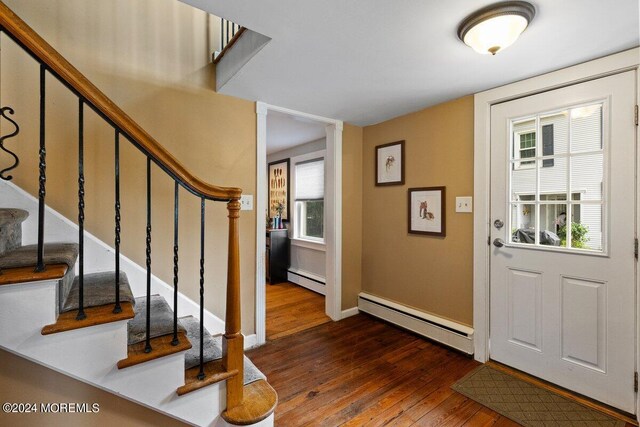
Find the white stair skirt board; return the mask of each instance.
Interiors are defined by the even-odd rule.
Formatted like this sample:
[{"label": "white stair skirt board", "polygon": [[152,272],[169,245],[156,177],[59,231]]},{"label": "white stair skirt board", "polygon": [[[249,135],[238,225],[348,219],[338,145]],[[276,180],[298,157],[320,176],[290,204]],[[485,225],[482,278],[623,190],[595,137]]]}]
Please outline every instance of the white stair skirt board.
[{"label": "white stair skirt board", "polygon": [[303,270],[291,268],[288,271],[288,281],[299,285],[315,292],[322,295],[326,295],[325,278]]},{"label": "white stair skirt board", "polygon": [[[192,425],[221,427],[230,425],[219,416],[225,406],[226,382],[214,384],[183,396],[176,395],[176,389],[185,383],[184,352],[172,355],[121,370],[116,367],[118,361],[127,357],[127,320],[43,336],[41,332],[42,327],[56,322],[57,280],[44,281],[0,286],[0,348],[66,375]],[[3,207],[13,207],[27,210],[31,216],[23,223],[23,244],[36,244],[37,216],[37,200],[13,184],[2,182],[0,186],[0,198]],[[115,250],[85,231],[85,272],[114,270]],[[77,240],[78,227],[55,211],[47,207],[45,219],[45,242]],[[119,266],[127,273],[135,297],[146,294],[146,270],[122,255]],[[192,315],[199,319],[199,306],[185,296],[179,293],[178,312],[180,316]],[[172,307],[173,287],[152,276],[152,294],[161,294]],[[224,321],[205,310],[204,326],[213,333],[224,332]],[[268,427],[275,425],[272,415],[253,426]],[[245,347],[255,347],[257,339],[255,334],[245,338]]]},{"label": "white stair skirt board", "polygon": [[411,308],[406,306],[362,291],[359,295],[358,310],[373,315],[396,325],[468,354],[473,354],[473,328]]}]

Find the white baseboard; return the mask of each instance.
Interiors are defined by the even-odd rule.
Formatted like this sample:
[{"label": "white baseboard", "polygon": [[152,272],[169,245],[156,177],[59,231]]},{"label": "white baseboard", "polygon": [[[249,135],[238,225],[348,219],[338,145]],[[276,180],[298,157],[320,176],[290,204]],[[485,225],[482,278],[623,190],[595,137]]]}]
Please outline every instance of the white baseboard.
[{"label": "white baseboard", "polygon": [[355,315],[359,313],[359,311],[358,307],[353,307],[342,311],[341,319],[344,319]]},{"label": "white baseboard", "polygon": [[258,346],[257,336],[256,334],[252,334],[244,337],[244,349],[247,350]]},{"label": "white baseboard", "polygon": [[298,269],[290,268],[288,272],[288,281],[294,283],[311,290],[322,295],[326,295],[325,282],[325,278],[321,277],[309,272],[302,270]]},{"label": "white baseboard", "polygon": [[362,311],[416,333],[468,354],[473,354],[473,328],[442,318],[412,308],[362,291],[359,295],[358,309]]}]

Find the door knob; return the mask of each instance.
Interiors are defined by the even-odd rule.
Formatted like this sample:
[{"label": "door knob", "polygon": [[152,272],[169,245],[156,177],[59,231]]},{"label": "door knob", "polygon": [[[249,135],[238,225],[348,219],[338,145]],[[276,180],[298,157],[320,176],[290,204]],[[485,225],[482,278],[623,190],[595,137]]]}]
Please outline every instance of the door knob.
[{"label": "door knob", "polygon": [[503,239],[499,238],[497,238],[493,241],[493,245],[497,247],[503,247],[505,243]]}]

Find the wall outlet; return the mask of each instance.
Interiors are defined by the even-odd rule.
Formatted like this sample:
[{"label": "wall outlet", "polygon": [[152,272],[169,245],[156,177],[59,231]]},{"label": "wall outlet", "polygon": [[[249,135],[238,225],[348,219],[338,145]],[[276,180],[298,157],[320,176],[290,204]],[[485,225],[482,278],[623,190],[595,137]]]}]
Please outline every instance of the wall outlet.
[{"label": "wall outlet", "polygon": [[456,212],[469,213],[473,212],[472,211],[472,197],[456,197]]},{"label": "wall outlet", "polygon": [[247,211],[253,210],[253,195],[242,195],[240,200],[241,204],[241,210],[249,210]]}]

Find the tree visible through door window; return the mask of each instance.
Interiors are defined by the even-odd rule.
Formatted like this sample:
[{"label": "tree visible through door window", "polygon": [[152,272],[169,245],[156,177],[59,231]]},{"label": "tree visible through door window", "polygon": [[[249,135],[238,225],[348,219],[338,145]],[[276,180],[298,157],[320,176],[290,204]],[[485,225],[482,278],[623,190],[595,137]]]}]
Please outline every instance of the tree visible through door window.
[{"label": "tree visible through door window", "polygon": [[513,243],[522,244],[550,246],[584,250],[602,251],[604,246],[605,178],[604,171],[605,157],[602,120],[603,103],[596,103],[537,115],[511,121],[512,137],[510,160],[510,194],[511,208],[510,223]]}]

